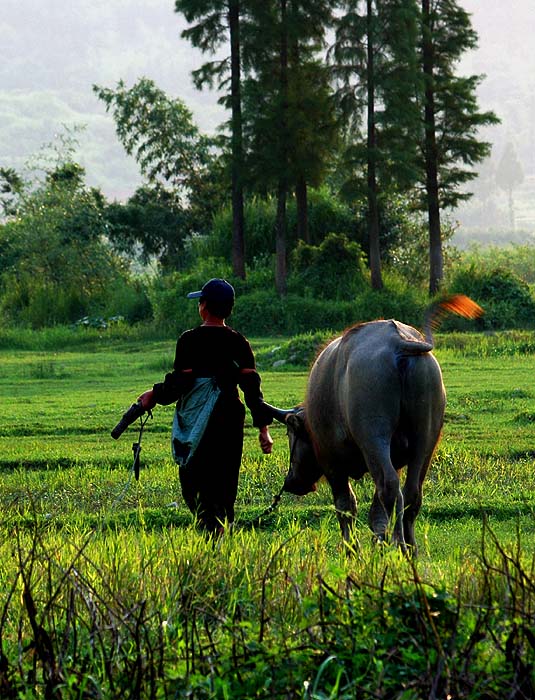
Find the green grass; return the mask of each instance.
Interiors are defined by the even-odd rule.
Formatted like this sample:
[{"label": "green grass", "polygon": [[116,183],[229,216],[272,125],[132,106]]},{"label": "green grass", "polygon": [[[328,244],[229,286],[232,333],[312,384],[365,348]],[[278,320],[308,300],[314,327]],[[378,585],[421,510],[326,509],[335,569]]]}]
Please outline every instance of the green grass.
[{"label": "green grass", "polygon": [[[329,490],[323,483],[317,493],[300,498],[285,494],[278,509],[255,530],[248,525],[269,503],[281,485],[288,466],[288,444],[283,426],[273,425],[274,453],[262,456],[253,427],[247,424],[235,533],[212,548],[195,529],[183,503],[169,445],[173,407],[158,407],[144,434],[140,482],[131,478],[133,426],[116,442],[108,433],[138,395],[161,378],[172,362],[175,341],[110,338],[48,350],[1,350],[0,384],[6,407],[0,425],[0,602],[0,641],[8,670],[0,670],[0,685],[25,697],[53,697],[51,686],[60,685],[64,697],[135,697],[133,686],[141,688],[138,697],[298,697],[307,698],[380,697],[419,698],[420,688],[433,686],[458,697],[500,697],[520,685],[516,676],[523,668],[533,684],[534,649],[529,636],[534,614],[535,486],[533,427],[535,419],[534,356],[527,341],[504,334],[490,339],[478,336],[440,336],[436,354],[442,366],[448,401],[443,437],[424,488],[424,503],[416,528],[421,553],[415,566],[394,552],[380,552],[372,546],[366,515],[374,489],[369,477],[354,485],[359,507],[354,558],[345,556]],[[269,402],[288,408],[303,400],[307,373],[303,370],[263,371],[263,391]],[[253,340],[254,349],[268,352],[280,339]],[[49,638],[55,664],[44,642]]]}]

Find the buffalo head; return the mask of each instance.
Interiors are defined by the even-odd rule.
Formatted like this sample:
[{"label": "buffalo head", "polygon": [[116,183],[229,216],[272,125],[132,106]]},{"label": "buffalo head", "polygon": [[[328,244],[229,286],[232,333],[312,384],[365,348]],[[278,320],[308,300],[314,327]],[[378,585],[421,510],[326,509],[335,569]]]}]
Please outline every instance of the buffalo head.
[{"label": "buffalo head", "polygon": [[322,471],[315,454],[313,444],[307,427],[304,408],[300,406],[290,410],[273,409],[272,415],[278,421],[286,424],[289,442],[290,458],[290,467],[284,483],[284,491],[301,496],[316,490],[316,484],[322,474]]}]

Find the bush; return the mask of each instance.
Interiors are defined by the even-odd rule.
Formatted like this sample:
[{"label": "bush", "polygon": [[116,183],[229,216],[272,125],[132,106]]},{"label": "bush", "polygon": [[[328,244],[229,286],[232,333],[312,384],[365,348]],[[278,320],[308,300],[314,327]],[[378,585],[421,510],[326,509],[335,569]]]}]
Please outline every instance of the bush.
[{"label": "bush", "polygon": [[25,192],[15,216],[0,226],[0,246],[5,253],[0,263],[0,310],[8,320],[15,324],[27,325],[36,328],[73,322],[82,316],[100,313],[105,306],[109,288],[124,281],[126,273],[122,261],[112,254],[104,238],[106,231],[98,194],[84,186],[81,179],[71,175],[77,172],[75,164],[68,164],[52,174],[33,191]]},{"label": "bush", "polygon": [[364,255],[358,243],[350,242],[344,234],[329,233],[319,246],[314,246],[299,242],[293,256],[293,272],[288,281],[289,289],[306,297],[311,296],[321,299],[346,300],[354,299],[366,288],[365,265]]},{"label": "bush", "polygon": [[182,329],[189,328],[197,324],[199,320],[197,303],[186,298],[188,293],[200,289],[207,280],[214,277],[219,277],[227,279],[234,285],[230,267],[225,261],[212,258],[204,258],[199,260],[195,268],[187,273],[174,273],[166,275],[163,274],[155,278],[151,286],[148,290],[148,295],[152,306],[153,316],[156,326],[163,329]]},{"label": "bush", "polygon": [[[308,214],[309,234],[312,244],[319,245],[330,232],[346,234],[350,239],[355,239],[356,231],[355,218],[350,208],[339,201],[326,189],[314,190],[310,189],[308,201]],[[272,198],[255,197],[245,204],[246,252],[246,263],[251,266],[255,265],[255,261],[273,253],[275,248],[274,237],[276,214],[276,201]],[[214,217],[211,235],[195,242],[194,248],[198,255],[205,255],[230,259],[231,255],[232,225],[232,212],[230,207],[226,207]],[[287,245],[289,253],[297,246],[297,215],[295,201],[290,199],[288,206],[287,217],[288,226]]]},{"label": "bush", "polygon": [[103,311],[104,316],[112,317],[115,316],[122,316],[129,323],[134,323],[151,320],[153,315],[152,308],[147,289],[146,283],[139,279],[134,279],[130,280],[122,279],[115,282],[111,287],[106,297],[105,305]]},{"label": "bush", "polygon": [[314,333],[307,333],[298,335],[288,340],[268,349],[256,353],[257,366],[261,369],[302,369],[309,368],[321,348],[325,346],[327,342],[336,336],[336,333],[329,331],[318,331]]},{"label": "bush", "polygon": [[472,265],[479,270],[485,269],[490,270],[497,268],[509,270],[528,284],[535,284],[535,244],[533,242],[524,245],[512,244],[500,246],[492,245],[483,247],[477,244],[471,245],[469,249],[463,253],[463,260],[467,267]]},{"label": "bush", "polygon": [[353,302],[333,302],[332,301],[301,297],[294,294],[289,294],[285,297],[281,297],[273,290],[257,290],[238,297],[236,303],[235,308],[228,323],[247,335],[291,335],[315,329],[336,328],[343,327],[351,323],[353,318]]},{"label": "bush", "polygon": [[[255,198],[245,204],[244,212],[247,244],[246,249],[246,264],[252,265],[255,259],[272,253],[274,249],[274,236],[276,209],[276,203],[271,199]],[[232,224],[232,211],[230,207],[225,207],[214,217],[211,234],[195,244],[197,255],[201,254],[231,260]]]},{"label": "bush", "polygon": [[[477,327],[485,329],[502,329],[520,327],[531,327],[535,325],[535,303],[527,283],[509,270],[503,268],[485,269],[478,269],[473,265],[459,269],[454,275],[450,285],[450,291],[465,294],[481,305],[485,312],[484,316],[477,321]],[[452,319],[448,321],[447,327],[465,328],[466,324],[459,319],[455,323]]]},{"label": "bush", "polygon": [[252,336],[279,335],[293,335],[320,330],[340,330],[359,322],[382,318],[395,318],[418,327],[422,324],[424,310],[428,302],[426,298],[394,276],[385,273],[385,288],[380,291],[373,290],[363,282],[360,291],[338,300],[319,298],[311,294],[304,296],[292,290],[283,298],[275,290],[272,272],[266,273],[265,269],[256,269],[244,280],[234,278],[225,264],[212,259],[188,275],[177,273],[156,278],[149,290],[149,295],[156,327],[176,332],[197,325],[199,321],[197,305],[186,298],[187,293],[200,288],[211,277],[225,277],[236,288],[236,303],[228,323],[244,334]]}]

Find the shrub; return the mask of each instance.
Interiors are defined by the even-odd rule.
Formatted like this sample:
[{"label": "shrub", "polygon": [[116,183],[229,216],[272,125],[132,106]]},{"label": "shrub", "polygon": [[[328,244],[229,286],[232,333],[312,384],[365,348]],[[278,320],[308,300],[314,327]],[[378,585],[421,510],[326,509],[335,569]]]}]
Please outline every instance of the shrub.
[{"label": "shrub", "polygon": [[344,234],[329,233],[319,246],[314,246],[299,242],[293,256],[293,273],[290,277],[288,284],[289,289],[306,297],[311,296],[321,299],[346,300],[354,299],[366,287],[365,266],[364,255],[358,243],[350,242]]},{"label": "shrub", "polygon": [[106,297],[105,305],[103,311],[104,316],[112,317],[115,316],[121,316],[129,323],[136,323],[142,321],[147,321],[152,319],[152,306],[148,295],[147,286],[141,279],[134,279],[128,280],[117,280],[111,287]]},{"label": "shrub", "polygon": [[11,322],[37,328],[72,322],[84,315],[99,313],[105,305],[109,287],[124,279],[125,273],[123,262],[112,254],[104,238],[106,231],[98,194],[84,186],[81,179],[71,175],[77,172],[75,164],[68,164],[51,174],[33,191],[26,192],[17,210],[17,216],[0,226],[0,245],[6,252],[0,264],[0,309]]},{"label": "shrub", "polygon": [[[244,212],[247,244],[246,249],[246,264],[253,264],[255,258],[271,253],[274,249],[274,235],[276,208],[275,202],[271,199],[255,198],[245,204]],[[232,211],[230,207],[226,207],[214,216],[211,234],[197,243],[195,247],[197,254],[219,257],[227,260],[231,259],[232,223]]]},{"label": "shrub", "polygon": [[187,299],[188,292],[200,289],[207,280],[213,277],[221,277],[227,279],[233,283],[230,267],[225,261],[213,258],[203,258],[198,261],[194,269],[187,273],[175,273],[157,276],[148,290],[148,294],[152,308],[154,321],[158,327],[169,329],[183,329],[191,327],[197,324],[199,319],[197,303]]},{"label": "shrub", "polygon": [[345,299],[328,299],[313,295],[304,296],[292,290],[283,298],[275,291],[272,272],[257,268],[244,280],[234,278],[225,264],[212,259],[188,275],[177,273],[156,278],[149,289],[148,294],[152,305],[154,322],[157,328],[175,333],[198,324],[199,320],[197,305],[186,298],[187,293],[200,288],[211,277],[219,276],[228,279],[236,288],[236,303],[228,324],[249,336],[276,335],[293,335],[320,330],[340,330],[359,322],[382,318],[395,318],[420,327],[427,299],[392,275],[385,274],[385,288],[380,291],[372,290],[363,282],[360,291],[355,291]]},{"label": "shrub", "polygon": [[477,269],[484,269],[491,270],[495,268],[505,269],[509,270],[516,275],[529,284],[535,284],[535,247],[534,242],[522,245],[516,244],[503,245],[503,246],[492,245],[484,247],[477,245],[471,245],[469,249],[463,253],[463,260],[467,266],[472,265]]},{"label": "shrub", "polygon": [[290,293],[285,297],[281,297],[273,290],[257,290],[238,297],[235,308],[229,323],[247,335],[290,335],[306,332],[313,329],[344,327],[352,322],[353,314],[353,302],[340,302],[334,303],[328,300],[305,298]]},{"label": "shrub", "polygon": [[273,347],[267,349],[256,353],[257,364],[260,369],[278,369],[282,368],[301,369],[308,368],[317,355],[319,351],[328,341],[336,336],[336,333],[329,331],[318,331],[314,333],[307,333],[298,335]]},{"label": "shrub", "polygon": [[[473,265],[459,269],[454,275],[450,285],[450,291],[466,294],[483,307],[485,314],[477,323],[480,328],[497,329],[520,327],[530,327],[535,325],[535,302],[532,296],[528,285],[511,271],[503,268],[485,269],[478,269]],[[459,320],[449,319],[447,327],[467,327]]]},{"label": "shrub", "polygon": [[[308,207],[308,220],[310,241],[315,245],[319,245],[330,232],[342,233],[355,240],[356,230],[355,218],[350,208],[335,198],[327,189],[309,190]],[[246,233],[246,264],[253,266],[256,260],[272,254],[275,248],[274,237],[276,214],[276,201],[270,197],[266,199],[255,197],[246,203],[244,212]],[[197,255],[206,255],[231,259],[232,223],[232,212],[230,207],[226,207],[214,217],[211,235],[195,242],[194,247]],[[295,202],[291,200],[288,206],[287,216],[288,228],[287,242],[288,250],[292,251],[297,244],[297,215]]]}]

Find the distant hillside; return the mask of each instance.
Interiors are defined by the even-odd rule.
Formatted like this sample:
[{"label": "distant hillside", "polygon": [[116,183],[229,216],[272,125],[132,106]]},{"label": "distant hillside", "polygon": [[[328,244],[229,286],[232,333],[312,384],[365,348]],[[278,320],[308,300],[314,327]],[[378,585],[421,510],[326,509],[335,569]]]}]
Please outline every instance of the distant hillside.
[{"label": "distant hillside", "polygon": [[[63,124],[86,124],[86,130],[80,137],[80,161],[86,168],[89,182],[102,188],[108,197],[126,198],[140,181],[136,164],[124,154],[115,136],[113,122],[91,91],[93,82],[111,87],[121,78],[131,85],[140,76],[151,77],[163,90],[186,101],[202,130],[213,131],[225,117],[213,93],[195,91],[189,74],[204,59],[179,36],[185,22],[173,10],[174,0],[75,0],[71,4],[60,0],[2,0],[0,19],[0,165],[21,169],[26,161],[42,144],[50,141]],[[535,4],[530,0],[515,0],[512,4],[500,0],[464,0],[463,6],[473,14],[473,23],[481,39],[478,52],[464,58],[460,69],[465,73],[483,73],[487,75],[479,91],[482,109],[494,109],[503,122],[483,135],[494,144],[491,163],[485,166],[487,180],[474,183],[475,199],[454,214],[461,223],[465,238],[472,231],[499,227],[502,236],[508,225],[507,203],[502,192],[497,190],[488,174],[496,166],[508,141],[513,142],[527,178],[515,196],[517,227],[535,232],[535,99],[535,51],[532,40],[535,23]]]},{"label": "distant hillside", "polygon": [[115,135],[113,122],[92,92],[93,83],[112,86],[122,79],[131,84],[143,75],[149,77],[170,94],[181,97],[194,112],[199,126],[211,132],[222,119],[215,95],[196,91],[190,80],[191,70],[198,66],[201,58],[179,35],[186,23],[173,10],[173,0],[76,0],[72,3],[56,0],[37,3],[32,0],[3,0],[0,21],[0,164],[19,168],[43,143],[50,142],[62,124],[86,124],[87,128],[81,138],[80,161],[86,168],[91,183],[102,187],[108,196],[123,197],[130,194],[139,181],[137,165],[122,152]]}]

